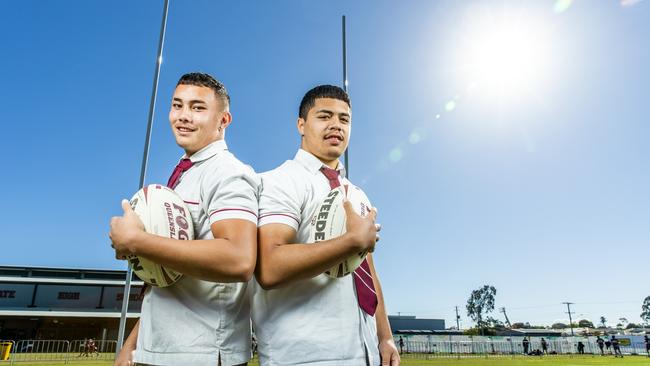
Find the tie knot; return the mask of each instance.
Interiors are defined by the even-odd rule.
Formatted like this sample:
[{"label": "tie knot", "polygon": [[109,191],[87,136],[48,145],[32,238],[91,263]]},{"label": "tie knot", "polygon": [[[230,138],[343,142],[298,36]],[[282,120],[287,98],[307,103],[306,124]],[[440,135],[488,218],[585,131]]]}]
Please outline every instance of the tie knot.
[{"label": "tie knot", "polygon": [[327,167],[323,167],[322,166],[321,171],[330,181],[333,180],[338,180],[339,175],[339,171]]},{"label": "tie knot", "polygon": [[184,159],[182,159],[177,166],[180,169],[184,172],[185,171],[192,167],[193,164],[191,160],[186,158]]}]

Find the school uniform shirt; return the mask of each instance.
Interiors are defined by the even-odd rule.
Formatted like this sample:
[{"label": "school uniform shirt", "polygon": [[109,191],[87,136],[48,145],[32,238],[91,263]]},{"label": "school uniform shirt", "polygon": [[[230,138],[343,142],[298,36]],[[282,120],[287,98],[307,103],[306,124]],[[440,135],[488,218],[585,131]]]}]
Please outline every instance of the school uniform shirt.
[{"label": "school uniform shirt", "polygon": [[[260,361],[262,366],[291,365],[332,366],[359,365],[378,365],[380,361],[375,318],[359,309],[351,275],[335,279],[322,274],[313,278],[292,283],[276,289],[264,290],[255,280],[252,315],[254,329],[257,336]],[[329,182],[319,169],[324,165],[315,156],[301,149],[293,158],[274,170],[261,174],[262,184],[259,204],[260,210],[259,227],[269,224],[285,224],[296,230],[298,243],[308,243],[309,223],[318,206],[330,191]],[[341,184],[351,184],[345,177],[341,163]]]},{"label": "school uniform shirt", "polygon": [[[248,361],[251,357],[250,299],[247,295],[247,283],[218,283],[201,280],[185,275],[178,282],[167,288],[150,287],[143,301],[135,359],[139,363],[155,365],[217,365],[220,356],[222,366],[241,364]],[[257,197],[260,181],[253,169],[237,160],[227,149],[225,141],[219,139],[192,155],[193,166],[182,175],[175,189],[185,202],[191,214],[196,239],[213,239],[211,225],[218,221],[228,219],[242,219],[257,223],[258,202]]]}]

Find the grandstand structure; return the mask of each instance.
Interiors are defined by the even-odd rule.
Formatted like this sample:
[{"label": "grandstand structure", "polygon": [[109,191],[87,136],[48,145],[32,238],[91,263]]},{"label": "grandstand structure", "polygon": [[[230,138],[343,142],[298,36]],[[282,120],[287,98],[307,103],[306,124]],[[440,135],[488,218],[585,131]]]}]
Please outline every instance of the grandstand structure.
[{"label": "grandstand structure", "polygon": [[[99,340],[107,340],[116,339],[119,322],[126,272],[121,270],[109,270],[62,268],[15,266],[0,266],[0,339],[8,340],[33,339],[49,339],[70,340],[92,338]],[[144,283],[134,276],[127,315],[127,329],[130,331],[139,316],[142,300],[141,290]]]},{"label": "grandstand structure", "polygon": [[[5,340],[38,339],[76,340],[88,338],[99,340],[116,340],[117,336],[126,270],[112,270],[42,267],[12,266],[0,266],[0,338]],[[388,316],[394,334],[434,334],[431,332],[444,332],[445,322],[441,319],[418,319],[414,316]],[[141,293],[143,282],[134,275],[127,316],[127,335],[139,317],[143,297]]]}]

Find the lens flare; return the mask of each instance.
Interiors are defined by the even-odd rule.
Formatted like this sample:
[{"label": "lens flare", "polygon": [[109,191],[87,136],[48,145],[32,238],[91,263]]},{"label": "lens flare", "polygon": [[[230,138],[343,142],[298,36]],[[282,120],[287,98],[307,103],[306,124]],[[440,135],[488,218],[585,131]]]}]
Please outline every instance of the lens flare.
[{"label": "lens flare", "polygon": [[557,13],[562,13],[566,11],[572,4],[574,0],[557,0],[554,5],[554,11]]},{"label": "lens flare", "polygon": [[401,149],[399,148],[393,148],[390,152],[389,157],[391,161],[395,163],[398,162],[402,159],[403,155],[403,153]]},{"label": "lens flare", "polygon": [[412,132],[409,137],[409,142],[412,144],[416,144],[420,142],[422,138],[420,134],[416,132]]},{"label": "lens flare", "polygon": [[644,0],[621,0],[621,5],[627,7],[632,6]]}]

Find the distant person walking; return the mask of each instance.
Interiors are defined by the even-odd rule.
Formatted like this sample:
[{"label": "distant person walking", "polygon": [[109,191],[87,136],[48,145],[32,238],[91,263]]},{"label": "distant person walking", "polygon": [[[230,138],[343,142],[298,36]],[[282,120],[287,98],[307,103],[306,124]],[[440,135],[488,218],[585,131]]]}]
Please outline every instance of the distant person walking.
[{"label": "distant person walking", "polygon": [[644,337],[645,346],[648,357],[650,357],[650,338],[649,340],[647,333]]},{"label": "distant person walking", "polygon": [[608,354],[611,354],[611,349],[610,349],[612,342],[608,339],[609,340],[605,341],[605,346]]},{"label": "distant person walking", "polygon": [[541,343],[542,351],[544,354],[548,354],[548,346],[547,341],[543,338],[541,338]]},{"label": "distant person walking", "polygon": [[611,341],[614,351],[614,353],[615,357],[619,357],[623,358],[622,351],[621,353],[620,347],[620,343],[618,339],[614,336],[611,337]]},{"label": "distant person walking", "polygon": [[403,353],[404,341],[401,335],[399,339],[399,340],[400,354],[402,354]]},{"label": "distant person walking", "polygon": [[605,341],[599,336],[597,336],[597,338],[596,342],[600,350],[602,356],[604,356],[604,349]]},{"label": "distant person walking", "polygon": [[577,345],[578,353],[579,354],[584,354],[584,350],[585,346],[583,342],[579,341]]},{"label": "distant person walking", "polygon": [[522,340],[523,351],[524,349],[524,354],[528,355],[529,353],[529,348],[530,342],[527,337],[524,337],[523,342]]}]

